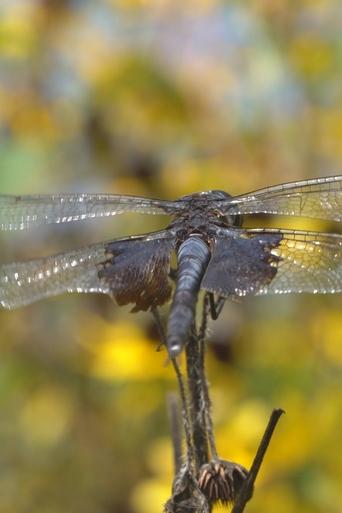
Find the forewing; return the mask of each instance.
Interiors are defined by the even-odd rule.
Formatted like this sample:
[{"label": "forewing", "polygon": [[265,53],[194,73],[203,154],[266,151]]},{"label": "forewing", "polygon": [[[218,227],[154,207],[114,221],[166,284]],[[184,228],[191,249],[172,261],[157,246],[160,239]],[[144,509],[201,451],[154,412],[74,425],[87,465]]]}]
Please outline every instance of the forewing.
[{"label": "forewing", "polygon": [[253,214],[257,213],[300,216],[341,222],[342,218],[342,176],[328,177],[289,183],[270,187],[226,200],[224,207],[220,208],[223,214]]},{"label": "forewing", "polygon": [[170,261],[170,255],[175,246],[175,235],[171,230],[129,240],[115,241],[106,245],[106,261],[99,266],[99,276],[102,282],[109,290],[119,305],[134,304],[133,311],[146,310],[152,307],[160,306],[170,299],[172,289],[169,281]]},{"label": "forewing", "polygon": [[164,214],[171,215],[178,211],[182,208],[182,202],[165,201],[132,196],[97,194],[88,194],[82,193],[76,194],[18,196],[0,195],[0,229],[4,231],[21,230],[37,225],[55,223],[60,223],[112,216],[128,212],[134,212],[148,214]]},{"label": "forewing", "polygon": [[202,288],[224,297],[233,295],[240,296],[251,294],[261,295],[266,294],[301,293],[336,293],[342,291],[342,235],[312,232],[283,230],[259,230],[241,230],[240,237],[232,237],[229,231],[224,238],[221,230],[214,245],[212,257],[202,283]]},{"label": "forewing", "polygon": [[0,266],[0,303],[3,307],[11,309],[32,303],[43,298],[68,292],[91,293],[106,293],[112,295],[119,304],[135,303],[134,310],[146,309],[151,306],[163,304],[170,297],[171,289],[168,279],[170,253],[174,245],[174,238],[167,232],[160,232],[148,236],[134,237],[103,243],[96,244],[71,252],[26,262],[12,263]]}]

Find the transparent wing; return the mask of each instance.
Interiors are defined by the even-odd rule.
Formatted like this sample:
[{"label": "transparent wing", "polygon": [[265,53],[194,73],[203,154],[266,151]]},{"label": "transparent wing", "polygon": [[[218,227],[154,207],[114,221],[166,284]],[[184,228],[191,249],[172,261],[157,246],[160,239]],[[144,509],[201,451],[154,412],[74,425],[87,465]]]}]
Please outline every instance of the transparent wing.
[{"label": "transparent wing", "polygon": [[300,216],[316,218],[341,222],[342,218],[342,176],[328,177],[289,183],[270,187],[243,195],[237,196],[225,201],[225,205],[220,208],[223,214],[250,214],[259,213]]},{"label": "transparent wing", "polygon": [[[262,287],[257,293],[258,295],[269,294],[302,293],[342,293],[342,235],[334,234],[288,230],[282,232],[283,237],[278,246],[271,250],[271,255],[277,259],[275,266],[277,271],[273,279],[267,285]],[[256,232],[251,230],[251,234]]]},{"label": "transparent wing", "polygon": [[214,244],[212,256],[202,283],[202,288],[223,297],[233,296],[295,293],[335,293],[342,292],[342,235],[302,231],[253,229],[249,230],[220,230]]},{"label": "transparent wing", "polygon": [[0,229],[6,231],[27,229],[35,225],[55,223],[62,223],[116,215],[128,212],[133,212],[149,214],[162,214],[171,215],[182,208],[182,203],[130,196],[80,193],[76,194],[18,196],[0,195]]},{"label": "transparent wing", "polygon": [[0,303],[2,307],[10,309],[26,305],[34,302],[45,297],[53,296],[67,292],[96,292],[109,293],[109,287],[99,280],[96,265],[105,260],[105,249],[103,244],[96,244],[81,249],[62,254],[25,262],[10,263],[0,266]]},{"label": "transparent wing", "polygon": [[135,236],[103,243],[95,244],[70,252],[30,261],[7,264],[0,266],[0,303],[2,307],[10,309],[26,305],[46,297],[53,296],[68,292],[89,293],[106,293],[112,295],[119,304],[135,303],[135,310],[146,309],[153,305],[163,304],[169,297],[171,290],[168,279],[170,254],[174,246],[174,235],[168,231],[163,231],[143,236]]}]

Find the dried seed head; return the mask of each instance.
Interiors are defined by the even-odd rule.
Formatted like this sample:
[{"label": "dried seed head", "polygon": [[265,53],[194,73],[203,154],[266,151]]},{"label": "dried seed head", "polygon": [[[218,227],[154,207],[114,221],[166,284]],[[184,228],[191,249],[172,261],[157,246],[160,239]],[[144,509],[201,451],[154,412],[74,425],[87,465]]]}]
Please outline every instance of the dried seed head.
[{"label": "dried seed head", "polygon": [[186,466],[183,466],[178,473],[173,484],[172,496],[171,497],[164,506],[164,513],[210,513],[210,507],[207,499],[201,492],[196,481],[193,477],[193,475]]},{"label": "dried seed head", "polygon": [[219,502],[226,504],[233,502],[240,490],[242,485],[247,477],[248,473],[246,468],[236,463],[218,459],[216,459],[207,464],[203,465],[200,470],[198,484],[201,491],[206,497],[211,505],[212,504]]}]

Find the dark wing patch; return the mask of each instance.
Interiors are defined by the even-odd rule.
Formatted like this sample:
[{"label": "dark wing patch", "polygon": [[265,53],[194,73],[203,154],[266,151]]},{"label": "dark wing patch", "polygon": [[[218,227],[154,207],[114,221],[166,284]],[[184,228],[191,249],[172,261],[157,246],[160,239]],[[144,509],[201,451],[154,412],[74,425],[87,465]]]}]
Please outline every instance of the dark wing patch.
[{"label": "dark wing patch", "polygon": [[263,287],[270,283],[275,277],[280,257],[272,254],[272,250],[278,247],[283,237],[282,232],[274,233],[253,234],[243,230],[220,230],[214,242],[211,259],[201,284],[201,288],[224,297],[235,296],[242,296],[248,294],[255,294]]},{"label": "dark wing patch", "polygon": [[169,280],[170,256],[175,244],[175,238],[172,232],[166,231],[146,236],[111,242],[106,246],[107,260],[98,265],[98,275],[105,288],[109,288],[112,295],[119,305],[134,304],[133,312],[143,310],[162,305],[170,299],[172,288]]},{"label": "dark wing patch", "polygon": [[213,255],[202,283],[202,288],[222,296],[254,294],[258,295],[296,293],[337,293],[342,292],[342,236],[337,234],[329,234],[303,231],[254,229],[242,231],[241,238],[232,239],[230,231],[224,240],[222,236],[222,230],[213,251]]}]

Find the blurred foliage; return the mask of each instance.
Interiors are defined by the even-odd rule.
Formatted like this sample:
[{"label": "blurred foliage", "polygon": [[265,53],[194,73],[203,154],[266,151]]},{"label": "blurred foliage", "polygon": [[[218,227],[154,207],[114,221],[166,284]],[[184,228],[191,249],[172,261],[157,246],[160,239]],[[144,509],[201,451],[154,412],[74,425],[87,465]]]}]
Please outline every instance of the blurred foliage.
[{"label": "blurred foliage", "polygon": [[[73,191],[106,191],[172,198],[198,190],[222,188],[234,194],[275,183],[342,172],[341,6],[336,0],[257,0],[228,2],[223,0],[97,0],[2,0],[0,7],[0,191],[14,193]],[[0,359],[0,512],[158,513],[170,492],[172,462],[165,396],[176,384],[164,352],[155,352],[159,340],[148,314],[130,315],[128,309],[115,307],[107,297],[66,297],[53,299],[13,312],[1,312]],[[211,327],[209,369],[220,455],[249,466],[272,407],[282,407],[287,411],[270,447],[249,512],[323,513],[339,510],[342,499],[341,393],[342,331],[340,297],[303,297],[255,298],[227,305],[220,319]],[[84,226],[54,228],[1,237],[2,261],[29,258],[119,235],[151,231],[166,221],[129,216]],[[303,227],[299,220],[272,220],[272,226]]]}]

